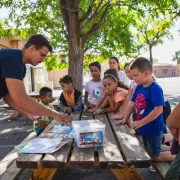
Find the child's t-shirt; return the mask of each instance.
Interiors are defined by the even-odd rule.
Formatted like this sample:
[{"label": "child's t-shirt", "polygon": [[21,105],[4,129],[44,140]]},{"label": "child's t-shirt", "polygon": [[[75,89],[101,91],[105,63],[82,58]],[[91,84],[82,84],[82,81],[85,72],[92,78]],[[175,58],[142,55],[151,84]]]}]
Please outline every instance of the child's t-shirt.
[{"label": "child's t-shirt", "polygon": [[92,104],[97,104],[98,100],[101,95],[102,91],[102,85],[103,87],[102,80],[98,82],[89,81],[89,83],[88,81],[85,87],[85,91],[89,92],[88,93],[88,102]]},{"label": "child's t-shirt", "polygon": [[[135,102],[136,116],[136,120],[140,120],[147,116],[155,107],[160,106],[165,106],[163,91],[161,87],[155,82],[153,82],[150,86],[146,87],[143,87],[143,85],[139,85],[137,86],[132,98],[131,101]],[[161,134],[165,128],[165,126],[163,120],[163,113],[161,113],[156,119],[152,121],[138,129],[139,133],[143,136],[157,136]]]},{"label": "child's t-shirt", "polygon": [[70,94],[63,92],[64,97],[68,105],[68,107],[74,108],[73,107],[75,106],[75,102],[74,89],[73,90],[71,94]]},{"label": "child's t-shirt", "polygon": [[[38,121],[34,121],[33,124],[34,133],[35,131],[38,135],[40,131],[41,132],[43,128],[39,125]],[[52,120],[52,118],[47,116],[43,116],[42,115],[41,120],[48,124],[50,124]],[[53,105],[51,104],[49,104],[46,106],[52,109],[54,109]],[[44,105],[41,101],[40,104]]]},{"label": "child's t-shirt", "polygon": [[122,101],[125,100],[126,96],[128,92],[127,90],[119,87],[118,88],[117,86],[116,91],[113,95],[113,101],[116,102]]}]

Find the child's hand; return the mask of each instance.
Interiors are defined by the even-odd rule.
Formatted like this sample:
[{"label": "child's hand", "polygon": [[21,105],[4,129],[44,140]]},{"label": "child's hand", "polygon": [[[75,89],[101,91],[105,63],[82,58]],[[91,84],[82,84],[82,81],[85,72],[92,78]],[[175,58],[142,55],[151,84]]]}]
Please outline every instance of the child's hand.
[{"label": "child's hand", "polygon": [[122,125],[127,123],[128,122],[124,119],[116,121],[116,123],[115,123],[117,126]]},{"label": "child's hand", "polygon": [[90,104],[88,104],[87,107],[89,109],[93,109],[94,107]]},{"label": "child's hand", "polygon": [[41,121],[43,120],[39,118],[38,120],[38,124],[43,128],[46,128],[48,125],[49,124],[43,121]]},{"label": "child's hand", "polygon": [[68,107],[65,107],[64,110],[65,113],[68,113]]},{"label": "child's hand", "polygon": [[67,109],[68,113],[71,113],[72,111],[71,107],[68,107]]},{"label": "child's hand", "polygon": [[107,88],[105,89],[104,90],[105,95],[110,95],[108,96],[112,95],[112,92]]},{"label": "child's hand", "polygon": [[130,127],[135,130],[136,130],[144,125],[142,123],[139,119],[138,121],[135,121],[130,123]]}]

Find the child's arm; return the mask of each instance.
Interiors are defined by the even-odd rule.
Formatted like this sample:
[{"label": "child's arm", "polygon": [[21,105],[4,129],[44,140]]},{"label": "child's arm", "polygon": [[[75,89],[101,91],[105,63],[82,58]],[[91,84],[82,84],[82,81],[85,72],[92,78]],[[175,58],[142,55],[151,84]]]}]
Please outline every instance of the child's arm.
[{"label": "child's arm", "polygon": [[137,129],[143,126],[156,119],[163,111],[163,106],[158,106],[154,108],[151,112],[152,113],[150,113],[145,117],[141,120],[136,121],[131,123],[130,126],[132,128],[136,130]]},{"label": "child's arm", "polygon": [[100,108],[102,109],[108,106],[109,105],[109,101],[108,98],[106,98],[99,107]]},{"label": "child's arm", "polygon": [[[102,92],[101,96],[99,98],[95,108],[96,109],[101,106],[102,106],[102,105],[106,99],[105,100],[106,96],[105,93]],[[103,105],[103,107],[104,107],[104,106]]]},{"label": "child's arm", "polygon": [[67,108],[67,106],[63,104],[63,103],[60,99],[60,104],[59,108],[60,106],[60,111],[64,112]]},{"label": "child's arm", "polygon": [[82,96],[81,94],[78,98],[76,105],[75,105],[73,109],[72,107],[72,111],[78,111],[82,109]]},{"label": "child's arm", "polygon": [[112,96],[108,95],[108,99],[107,97],[110,107],[109,108],[105,108],[104,107],[103,112],[116,112],[118,110],[122,103],[122,101],[115,102],[112,100]]},{"label": "child's arm", "polygon": [[117,125],[128,123],[128,121],[130,117],[130,116],[133,111],[135,107],[135,102],[131,101],[130,102],[127,107],[126,110],[124,119],[117,121],[116,124]]},{"label": "child's arm", "polygon": [[40,119],[39,119],[37,120],[39,125],[43,128],[46,128],[48,125],[49,124]]},{"label": "child's arm", "polygon": [[89,102],[88,101],[88,91],[85,91],[84,100],[85,105],[88,106]]}]

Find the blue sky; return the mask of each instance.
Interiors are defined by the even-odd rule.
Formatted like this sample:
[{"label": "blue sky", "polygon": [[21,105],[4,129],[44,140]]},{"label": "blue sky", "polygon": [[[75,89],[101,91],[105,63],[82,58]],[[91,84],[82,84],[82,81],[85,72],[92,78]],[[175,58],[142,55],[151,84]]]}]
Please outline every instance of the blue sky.
[{"label": "blue sky", "polygon": [[[180,33],[177,32],[178,28],[180,31],[180,21],[178,21],[177,23],[176,21],[175,28],[174,26],[171,30],[171,32],[173,36],[173,40],[170,40],[166,38],[164,38],[163,44],[160,44],[153,48],[153,58],[155,58],[159,60],[158,62],[161,63],[176,63],[171,61],[173,56],[175,52],[176,51],[180,50]],[[8,16],[8,10],[3,8],[1,9],[0,10],[0,19],[4,19],[3,18]],[[149,51],[146,52],[141,55],[142,56],[149,57]]]}]

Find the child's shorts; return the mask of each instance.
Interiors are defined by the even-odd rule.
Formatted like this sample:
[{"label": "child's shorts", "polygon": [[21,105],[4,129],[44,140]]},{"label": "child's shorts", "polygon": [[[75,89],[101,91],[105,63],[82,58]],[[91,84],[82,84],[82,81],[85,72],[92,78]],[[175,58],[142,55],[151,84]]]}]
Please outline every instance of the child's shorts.
[{"label": "child's shorts", "polygon": [[144,145],[147,149],[151,157],[152,156],[159,156],[161,154],[162,138],[163,134],[162,133],[158,136],[143,136],[143,139]]}]

